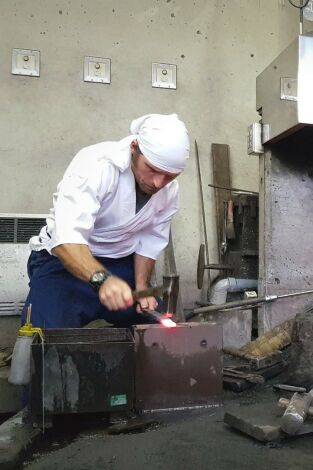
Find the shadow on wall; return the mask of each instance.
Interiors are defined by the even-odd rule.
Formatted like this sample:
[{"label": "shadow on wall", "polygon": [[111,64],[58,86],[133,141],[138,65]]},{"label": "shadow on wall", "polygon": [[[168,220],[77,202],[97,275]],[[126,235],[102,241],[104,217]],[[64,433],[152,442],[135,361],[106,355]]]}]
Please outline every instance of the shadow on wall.
[{"label": "shadow on wall", "polygon": [[312,156],[313,150],[313,126],[307,125],[299,130],[280,141],[275,144],[271,145],[271,149],[274,156],[278,158],[282,166],[285,166],[287,170],[299,174],[306,175],[313,179],[313,160]]}]

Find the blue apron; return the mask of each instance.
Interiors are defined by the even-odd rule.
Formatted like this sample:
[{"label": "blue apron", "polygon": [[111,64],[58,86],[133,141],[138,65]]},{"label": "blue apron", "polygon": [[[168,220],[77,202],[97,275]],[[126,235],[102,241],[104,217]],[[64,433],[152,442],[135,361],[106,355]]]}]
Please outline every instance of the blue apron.
[{"label": "blue apron", "polygon": [[[35,327],[48,328],[79,328],[96,319],[103,319],[117,327],[129,327],[135,324],[154,323],[154,321],[137,313],[134,306],[123,311],[110,311],[100,303],[97,292],[87,283],[75,277],[66,270],[58,258],[49,254],[46,250],[36,252],[32,251],[27,264],[30,290],[22,314],[22,324],[25,324],[27,307],[31,304],[31,322]],[[127,282],[131,288],[135,289],[134,270],[134,256],[130,255],[124,258],[116,259],[97,257],[96,259],[115,275]]]}]

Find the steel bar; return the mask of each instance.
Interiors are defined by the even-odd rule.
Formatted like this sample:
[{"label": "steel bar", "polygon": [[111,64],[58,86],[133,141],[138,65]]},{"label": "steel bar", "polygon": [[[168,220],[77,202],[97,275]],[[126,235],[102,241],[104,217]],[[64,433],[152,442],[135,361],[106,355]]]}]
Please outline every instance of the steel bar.
[{"label": "steel bar", "polygon": [[270,295],[263,297],[251,299],[240,300],[226,303],[218,305],[211,305],[194,309],[194,310],[186,315],[186,319],[188,320],[199,314],[207,314],[223,310],[228,310],[243,306],[248,307],[275,301],[280,299],[298,296],[304,295],[313,294],[313,290],[304,291],[286,294],[278,295]]},{"label": "steel bar", "polygon": [[[206,262],[209,263],[209,256],[208,241],[207,232],[206,221],[204,203],[202,180],[200,166],[200,161],[197,142],[195,139],[195,153],[196,157],[198,174],[200,191],[201,207],[203,223],[204,233],[205,246],[206,256]],[[210,294],[211,284],[211,279],[210,272],[209,270],[207,274],[208,276],[208,288],[207,297],[209,298]]]},{"label": "steel bar", "polygon": [[259,193],[257,192],[245,190],[244,189],[232,188],[225,187],[212,184],[208,184],[208,186],[214,188],[214,189],[218,189],[227,190],[233,192],[244,193],[250,195],[258,195]]},{"label": "steel bar", "polygon": [[204,269],[219,270],[234,270],[234,266],[230,265],[214,264],[210,264],[208,265],[204,265]]},{"label": "steel bar", "polygon": [[274,384],[272,389],[279,390],[294,392],[307,392],[306,388],[302,387],[294,386],[286,384]]}]

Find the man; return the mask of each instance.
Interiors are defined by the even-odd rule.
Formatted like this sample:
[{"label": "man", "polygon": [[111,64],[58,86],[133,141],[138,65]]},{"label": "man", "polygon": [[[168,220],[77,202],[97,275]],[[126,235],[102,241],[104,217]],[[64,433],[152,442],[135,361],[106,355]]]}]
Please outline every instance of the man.
[{"label": "man", "polygon": [[28,272],[30,280],[30,290],[23,313],[24,320],[28,304],[32,305],[32,324],[45,328],[67,328],[80,327],[97,318],[102,318],[116,326],[128,326],[144,322],[142,310],[157,308],[156,298],[141,299],[135,307],[131,289],[142,290],[148,287],[155,261],[168,242],[171,220],[178,207],[178,184],[175,179],[184,169],[189,153],[189,140],[185,124],[175,115],[165,115],[151,114],[134,120],[131,125],[131,135],[117,142],[103,142],[83,149],[74,157],[57,188],[53,198],[53,206],[47,219],[47,224],[36,237],[31,237],[30,246],[32,251],[28,264]]}]

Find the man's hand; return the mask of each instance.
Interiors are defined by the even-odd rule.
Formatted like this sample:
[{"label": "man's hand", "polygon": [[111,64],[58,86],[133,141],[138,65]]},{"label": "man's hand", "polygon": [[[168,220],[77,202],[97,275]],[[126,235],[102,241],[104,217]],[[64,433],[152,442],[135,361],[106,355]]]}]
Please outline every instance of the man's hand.
[{"label": "man's hand", "polygon": [[134,301],[131,289],[127,283],[118,277],[114,276],[110,276],[101,286],[99,292],[99,296],[100,302],[104,305],[110,310],[114,311],[121,310],[125,310],[133,305]]},{"label": "man's hand", "polygon": [[145,311],[146,310],[156,310],[156,309],[158,305],[157,301],[155,297],[147,297],[138,300],[136,309],[137,313],[141,313]]}]

